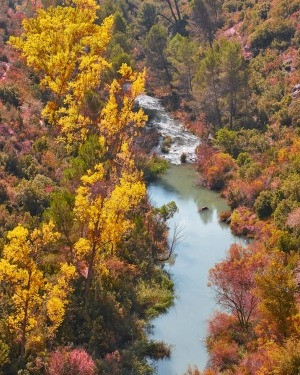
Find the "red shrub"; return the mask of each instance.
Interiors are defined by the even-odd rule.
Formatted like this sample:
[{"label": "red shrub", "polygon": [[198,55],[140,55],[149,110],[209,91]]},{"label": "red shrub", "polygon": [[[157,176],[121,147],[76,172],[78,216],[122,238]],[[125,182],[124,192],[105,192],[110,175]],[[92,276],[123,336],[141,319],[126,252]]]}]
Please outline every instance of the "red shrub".
[{"label": "red shrub", "polygon": [[241,206],[234,210],[231,216],[231,220],[230,227],[233,233],[240,236],[246,236],[252,238],[257,236],[261,234],[262,226],[262,222],[257,219],[255,214],[246,207]]},{"label": "red shrub", "polygon": [[90,356],[85,350],[81,349],[77,349],[71,350],[68,348],[58,348],[55,352],[51,353],[48,374],[51,375],[95,375],[95,365],[93,360]]},{"label": "red shrub", "polygon": [[206,145],[200,145],[197,155],[197,162],[198,168],[201,173],[201,182],[207,187],[213,189],[222,189],[226,183],[231,177],[236,168],[236,164],[233,158],[229,154],[223,153],[216,153],[210,146]]},{"label": "red shrub", "polygon": [[238,362],[238,351],[239,349],[237,344],[233,342],[228,341],[224,336],[221,339],[214,341],[210,348],[210,358],[211,364],[213,368],[218,368],[222,371],[227,369]]},{"label": "red shrub", "polygon": [[253,207],[255,200],[258,196],[265,188],[265,184],[264,179],[260,177],[251,181],[251,182],[238,179],[230,181],[227,188],[225,192],[225,196],[229,205],[233,208],[235,208],[241,205],[249,207]]},{"label": "red shrub", "polygon": [[262,267],[261,258],[253,256],[253,251],[251,247],[243,247],[234,243],[230,249],[226,258],[221,263],[217,263],[209,272],[209,281],[216,294],[216,299],[219,305],[224,308],[237,319],[241,327],[243,328],[247,327],[255,311],[257,303],[257,298],[254,292],[255,284],[255,272]]},{"label": "red shrub", "polygon": [[208,330],[209,336],[218,336],[228,332],[236,323],[238,321],[233,316],[222,312],[216,312],[212,318],[210,320],[208,326]]}]

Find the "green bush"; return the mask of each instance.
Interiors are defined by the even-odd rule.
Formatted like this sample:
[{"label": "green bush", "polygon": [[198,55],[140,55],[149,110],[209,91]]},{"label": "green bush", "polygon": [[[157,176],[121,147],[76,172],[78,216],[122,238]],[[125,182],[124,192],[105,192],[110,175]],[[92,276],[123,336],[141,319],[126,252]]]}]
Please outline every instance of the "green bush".
[{"label": "green bush", "polygon": [[64,173],[66,178],[70,180],[73,179],[79,179],[87,170],[92,168],[96,164],[100,162],[103,155],[99,140],[97,135],[91,135],[86,141],[86,142],[81,145],[78,154],[78,156],[71,158],[70,162],[70,166],[66,169]]},{"label": "green bush", "polygon": [[158,156],[154,156],[148,160],[143,167],[144,175],[145,178],[147,182],[153,181],[161,175],[165,173],[167,171],[168,167],[168,162],[164,159],[158,157]]},{"label": "green bush", "polygon": [[33,216],[38,216],[42,214],[45,209],[49,206],[50,200],[50,192],[53,187],[53,181],[47,177],[43,175],[37,175],[32,181],[22,180],[17,187],[17,203],[22,206],[24,210],[28,212]]},{"label": "green bush", "polygon": [[223,6],[226,11],[230,13],[236,12],[237,11],[241,11],[243,8],[243,1],[229,0],[231,1],[226,1]]},{"label": "green bush", "polygon": [[42,136],[35,141],[33,145],[33,148],[35,152],[40,152],[44,151],[48,149],[48,142],[46,137],[44,136]]},{"label": "green bush", "polygon": [[274,221],[278,228],[281,229],[286,229],[286,222],[289,214],[298,207],[298,206],[297,202],[287,199],[283,199],[278,205],[275,211],[274,212]]},{"label": "green bush", "polygon": [[148,31],[150,30],[152,26],[156,23],[157,13],[156,7],[154,4],[150,3],[146,2],[148,3],[143,3],[140,16],[140,24]]},{"label": "green bush", "polygon": [[242,168],[243,170],[244,176],[246,180],[252,180],[260,176],[262,170],[261,169],[261,165],[258,163],[252,162],[247,164]]},{"label": "green bush", "polygon": [[272,214],[273,210],[272,204],[273,198],[273,193],[270,191],[264,191],[260,193],[260,194],[257,198],[254,205],[257,216],[261,219],[265,219],[267,218]]},{"label": "green bush", "polygon": [[251,36],[251,48],[254,49],[266,48],[276,39],[279,41],[289,41],[293,36],[295,32],[295,28],[289,20],[277,19],[272,18],[272,19],[267,20],[259,26],[257,28],[255,32]]},{"label": "green bush", "polygon": [[257,215],[260,219],[264,219],[269,217],[276,209],[277,207],[284,198],[283,192],[280,190],[274,190],[272,191],[264,191],[260,193],[255,202],[255,203],[254,207]]},{"label": "green bush", "polygon": [[240,167],[246,165],[251,162],[251,159],[248,153],[244,152],[243,152],[239,154],[237,159],[237,163]]},{"label": "green bush", "polygon": [[0,85],[0,100],[1,100],[5,103],[7,103],[13,106],[18,107],[21,105],[20,97],[18,92],[17,89],[11,86],[8,86]]},{"label": "green bush", "polygon": [[283,232],[285,233],[281,234],[278,240],[278,246],[281,251],[288,253],[292,251],[297,249],[297,245],[295,239],[287,232]]},{"label": "green bush", "polygon": [[266,20],[268,15],[268,13],[270,9],[270,3],[268,2],[264,2],[259,5],[258,13],[260,17],[260,18]]},{"label": "green bush", "polygon": [[287,179],[284,180],[282,186],[282,190],[284,194],[285,197],[295,201],[300,202],[300,175],[295,173],[294,174],[290,174]]},{"label": "green bush", "polygon": [[0,183],[0,204],[2,204],[8,199],[8,195],[6,187],[3,183]]},{"label": "green bush", "polygon": [[226,128],[223,128],[217,131],[216,140],[218,146],[225,152],[229,154],[234,157],[238,156],[239,151],[238,146],[239,141],[237,132],[230,130]]},{"label": "green bush", "polygon": [[[1,340],[0,341],[0,368],[4,366],[9,360],[9,348],[7,344]],[[1,371],[0,369],[0,373],[2,373]]]},{"label": "green bush", "polygon": [[74,215],[73,208],[74,210],[75,197],[73,194],[65,190],[61,190],[63,191],[58,191],[51,194],[51,200],[50,207],[46,211],[44,215],[46,219],[51,219],[55,224],[58,228],[61,228],[61,232],[69,239],[71,238],[72,234]]}]

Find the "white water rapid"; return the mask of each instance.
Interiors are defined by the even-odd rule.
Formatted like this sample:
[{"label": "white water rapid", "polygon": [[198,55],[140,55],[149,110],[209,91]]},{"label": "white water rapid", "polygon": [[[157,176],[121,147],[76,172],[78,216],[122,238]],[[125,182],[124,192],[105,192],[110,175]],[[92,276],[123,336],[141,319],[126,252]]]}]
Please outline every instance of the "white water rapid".
[{"label": "white water rapid", "polygon": [[[151,112],[151,117],[148,126],[152,126],[156,128],[161,135],[159,143],[154,151],[162,157],[168,160],[172,164],[181,164],[181,155],[186,154],[186,162],[191,163],[195,161],[196,156],[195,151],[200,142],[199,138],[183,128],[182,124],[174,119],[169,115],[161,104],[159,99],[146,95],[140,95],[136,100],[139,106],[147,112]],[[163,153],[161,149],[165,137],[170,137],[172,142],[168,153]]]}]

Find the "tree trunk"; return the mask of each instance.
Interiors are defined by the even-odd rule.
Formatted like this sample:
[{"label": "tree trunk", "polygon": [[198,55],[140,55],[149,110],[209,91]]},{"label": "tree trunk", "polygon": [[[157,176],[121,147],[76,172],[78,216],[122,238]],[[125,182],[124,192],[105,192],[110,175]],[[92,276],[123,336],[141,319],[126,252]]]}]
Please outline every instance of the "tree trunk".
[{"label": "tree trunk", "polygon": [[233,114],[234,110],[233,105],[233,96],[231,92],[230,95],[230,129],[232,129],[233,125]]},{"label": "tree trunk", "polygon": [[21,338],[20,357],[20,358],[22,362],[25,356],[26,338],[26,330],[28,318],[29,301],[30,297],[29,296],[29,292],[31,284],[31,270],[29,270],[28,273],[29,274],[28,281],[26,289],[27,289],[28,293],[25,303],[24,308],[24,316],[21,329]]},{"label": "tree trunk", "polygon": [[176,24],[178,21],[178,20],[176,16],[171,3],[170,0],[165,0],[167,3],[169,7],[173,18],[174,18]]},{"label": "tree trunk", "polygon": [[88,265],[88,272],[86,282],[86,300],[87,302],[88,298],[92,282],[93,276],[93,272],[94,262],[96,254],[96,242],[94,241],[93,243],[92,250]]},{"label": "tree trunk", "polygon": [[167,78],[170,88],[172,89],[173,87],[171,83],[172,78],[167,65],[167,62],[163,54],[163,53],[160,54],[163,64],[163,65]]},{"label": "tree trunk", "polygon": [[174,0],[175,5],[177,14],[178,15],[178,19],[181,20],[181,15],[178,3],[178,0]]},{"label": "tree trunk", "polygon": [[221,116],[219,107],[217,91],[215,79],[214,72],[213,73],[213,80],[212,78],[213,86],[214,98],[215,104],[215,108],[217,113],[218,127],[221,128],[222,126]]},{"label": "tree trunk", "polygon": [[25,356],[26,337],[26,329],[28,316],[28,312],[29,298],[27,297],[24,308],[24,318],[22,324],[21,343],[20,354],[20,358],[22,362]]},{"label": "tree trunk", "polygon": [[191,69],[189,65],[188,67],[188,82],[189,90],[187,90],[191,92],[193,91],[192,84],[192,78]]}]

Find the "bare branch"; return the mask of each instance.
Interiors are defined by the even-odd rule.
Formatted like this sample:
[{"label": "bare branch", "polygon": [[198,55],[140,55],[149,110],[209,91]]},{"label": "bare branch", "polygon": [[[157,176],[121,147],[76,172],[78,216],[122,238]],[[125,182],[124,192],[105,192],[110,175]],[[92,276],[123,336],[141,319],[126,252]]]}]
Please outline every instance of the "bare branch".
[{"label": "bare branch", "polygon": [[162,17],[172,24],[173,26],[174,23],[170,18],[166,16],[161,13],[157,13],[157,15]]},{"label": "bare branch", "polygon": [[162,262],[168,261],[171,257],[179,243],[183,241],[185,234],[183,233],[184,229],[184,228],[179,226],[179,224],[175,224],[174,227],[172,238],[168,247],[168,253],[166,257],[164,258],[159,258],[158,260]]}]

